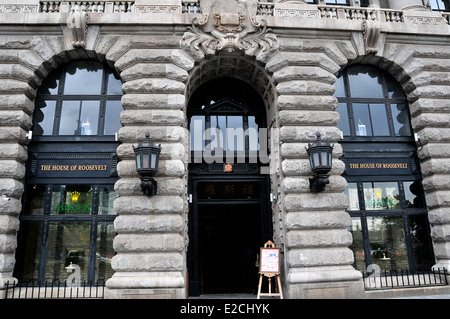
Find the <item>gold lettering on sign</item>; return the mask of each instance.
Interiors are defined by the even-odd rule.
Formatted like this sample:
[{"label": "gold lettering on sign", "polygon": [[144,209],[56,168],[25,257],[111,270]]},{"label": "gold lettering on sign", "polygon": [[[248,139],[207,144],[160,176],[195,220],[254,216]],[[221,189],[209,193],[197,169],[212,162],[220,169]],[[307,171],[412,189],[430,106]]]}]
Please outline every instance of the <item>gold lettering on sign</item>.
[{"label": "gold lettering on sign", "polygon": [[108,166],[107,164],[95,165],[94,164],[90,165],[79,165],[81,164],[73,165],[59,165],[55,164],[51,165],[46,164],[48,165],[41,164],[40,167],[41,171],[106,171]]},{"label": "gold lettering on sign", "polygon": [[403,169],[407,169],[408,167],[408,163],[349,163],[349,167],[352,169],[396,169],[398,168]]}]

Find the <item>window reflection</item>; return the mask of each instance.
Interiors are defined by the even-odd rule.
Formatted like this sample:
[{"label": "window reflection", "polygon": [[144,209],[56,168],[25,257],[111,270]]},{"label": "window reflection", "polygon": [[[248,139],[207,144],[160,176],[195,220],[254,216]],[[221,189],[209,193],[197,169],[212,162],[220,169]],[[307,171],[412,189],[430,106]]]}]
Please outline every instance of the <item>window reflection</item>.
[{"label": "window reflection", "polygon": [[405,270],[409,270],[409,265],[403,225],[403,220],[401,216],[391,216],[379,217],[371,216],[367,218],[367,224],[370,242],[370,250],[372,263],[378,265],[383,270],[397,270],[401,269]]},{"label": "window reflection", "polygon": [[[19,244],[16,256],[17,260],[14,274],[22,281],[35,280],[64,282],[73,271],[69,272],[65,267],[70,267],[71,263],[80,267],[81,275],[81,281],[85,280],[91,282],[98,280],[106,280],[112,276],[111,259],[114,255],[113,242],[115,234],[113,221],[117,215],[113,207],[113,203],[117,196],[114,190],[114,185],[75,185],[32,185],[28,186],[21,226],[18,238]],[[44,239],[41,234],[45,234]]]},{"label": "window reflection", "polygon": [[120,119],[120,114],[123,110],[120,99],[119,101],[107,101],[106,104],[105,114],[104,129],[104,135],[113,135],[117,132],[118,132],[122,125],[121,126]]},{"label": "window reflection", "polygon": [[64,282],[71,273],[64,269],[72,264],[79,265],[81,274],[81,281],[86,281],[89,262],[90,222],[62,222],[60,223],[51,223],[49,227],[48,237],[47,260],[46,265],[45,280],[50,281],[57,280]]},{"label": "window reflection", "polygon": [[359,210],[359,201],[357,185],[356,183],[348,183],[348,187],[345,192],[348,197],[349,201],[348,211],[349,210]]},{"label": "window reflection", "polygon": [[67,65],[65,82],[64,87],[64,95],[77,95],[81,94],[86,95],[91,95],[89,94],[97,95],[101,94],[103,67],[100,63],[93,61],[82,61],[78,62],[74,62]]},{"label": "window reflection", "polygon": [[368,68],[364,66],[357,66],[349,69],[348,76],[349,81],[350,93],[352,97],[369,98],[383,98],[384,96],[382,87],[381,83],[381,79],[380,72],[375,68]]},{"label": "window reflection", "polygon": [[[376,68],[368,66],[353,66],[343,71],[342,75],[337,79],[335,84],[336,88],[335,94],[339,103],[336,110],[340,116],[339,128],[344,134],[344,136],[352,136],[362,137],[377,136],[381,137],[412,136],[409,111],[405,95],[400,85],[391,77],[382,73]],[[348,82],[344,81],[348,78]]]},{"label": "window reflection", "polygon": [[[121,127],[120,114],[123,109],[121,104],[122,84],[117,74],[106,68],[100,63],[95,61],[79,61],[68,64],[61,69],[51,73],[43,83],[39,90],[39,94],[36,100],[36,108],[34,118],[33,136],[113,136]],[[57,88],[60,86],[64,88],[63,92]]]},{"label": "window reflection", "polygon": [[406,207],[409,208],[423,208],[425,207],[425,203],[423,202],[422,189],[421,185],[419,182],[415,181],[416,182],[404,182],[404,190],[406,203]]},{"label": "window reflection", "polygon": [[365,262],[364,243],[362,233],[362,229],[361,218],[357,217],[351,219],[351,224],[348,230],[350,231],[353,237],[353,242],[349,248],[353,251],[354,256],[354,260],[353,267],[358,270],[365,272]]},{"label": "window reflection", "polygon": [[398,184],[395,182],[380,183],[363,183],[364,192],[365,208],[367,210],[394,209],[400,209],[400,198],[398,188]]},{"label": "window reflection", "polygon": [[34,134],[39,135],[52,135],[55,116],[54,118],[56,107],[56,101],[37,101],[35,115],[36,121],[39,125],[35,125]]}]

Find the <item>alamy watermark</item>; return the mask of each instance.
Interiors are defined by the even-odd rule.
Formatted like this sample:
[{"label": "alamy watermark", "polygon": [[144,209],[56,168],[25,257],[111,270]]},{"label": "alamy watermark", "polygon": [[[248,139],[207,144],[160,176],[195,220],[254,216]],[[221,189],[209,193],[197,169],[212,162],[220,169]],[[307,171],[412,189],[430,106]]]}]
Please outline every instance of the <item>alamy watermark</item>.
[{"label": "alamy watermark", "polygon": [[[245,130],[242,127],[221,129],[219,127],[204,129],[204,123],[200,120],[193,120],[190,131],[186,129],[185,133],[189,140],[188,163],[258,163],[262,164],[261,169],[261,174],[269,174],[273,173],[270,168],[275,159],[274,156],[275,143],[279,140],[279,128],[260,128],[250,127]],[[171,159],[182,159],[182,156],[176,150],[172,150],[170,155]]]}]

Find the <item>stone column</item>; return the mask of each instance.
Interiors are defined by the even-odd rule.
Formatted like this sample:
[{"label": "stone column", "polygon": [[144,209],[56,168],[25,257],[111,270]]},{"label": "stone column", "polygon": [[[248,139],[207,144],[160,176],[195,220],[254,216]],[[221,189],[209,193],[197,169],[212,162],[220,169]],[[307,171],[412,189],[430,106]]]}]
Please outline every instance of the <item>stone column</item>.
[{"label": "stone column", "polygon": [[[338,103],[332,95],[336,78],[330,70],[339,71],[339,66],[321,51],[311,52],[295,52],[297,47],[305,47],[305,43],[296,43],[291,38],[285,46],[292,47],[293,51],[280,53],[269,61],[266,68],[273,73],[274,80],[277,84],[281,151],[281,190],[284,237],[285,273],[286,294],[288,298],[357,298],[364,295],[361,273],[352,268],[353,254],[349,248],[353,239],[347,228],[350,223],[350,217],[346,210],[348,202],[344,192],[348,184],[341,175],[344,169],[344,163],[338,159],[342,153],[342,149],[338,142],[340,138],[340,131],[336,126],[340,117],[334,110]],[[334,144],[333,167],[330,173],[330,182],[325,191],[317,194],[309,192],[309,179],[312,175],[306,150],[307,144],[315,140],[317,130],[321,133],[323,139]]]},{"label": "stone column", "polygon": [[[432,82],[439,83],[449,75],[437,69],[434,73],[430,67],[429,80],[415,91],[413,95],[419,97],[410,107],[412,118],[412,125],[414,130],[420,138],[419,143],[418,154],[421,161],[421,170],[423,177],[423,185],[425,193],[432,238],[436,263],[433,268],[443,268],[450,269],[450,129],[448,125],[450,118],[448,111],[450,107],[450,88],[446,86],[436,86]],[[448,48],[438,47],[436,54],[449,54]],[[420,55],[420,50],[410,50]],[[427,61],[417,61],[426,65]]]},{"label": "stone column", "polygon": [[15,264],[15,252],[17,245],[17,232],[19,228],[19,215],[21,211],[21,197],[24,190],[23,181],[25,174],[25,165],[27,158],[27,152],[23,145],[27,143],[27,131],[31,126],[31,117],[34,107],[33,99],[35,90],[28,84],[29,80],[34,78],[33,68],[39,66],[39,59],[29,50],[29,42],[20,40],[16,37],[3,37],[3,41],[0,51],[0,69],[2,97],[0,104],[0,299],[4,298],[4,288],[7,282],[12,284],[18,281],[12,276]]},{"label": "stone column", "polygon": [[[173,45],[172,41],[178,41],[173,37],[153,37],[154,43],[150,43],[147,48],[142,48],[142,44],[148,42],[146,38],[133,37],[130,49],[119,58],[115,65],[121,71],[124,95],[122,99],[124,110],[121,116],[122,128],[119,132],[119,139],[122,143],[116,152],[121,160],[118,165],[119,180],[114,187],[120,197],[115,200],[114,207],[119,216],[115,219],[115,228],[117,235],[114,240],[114,248],[117,254],[111,261],[115,274],[107,282],[106,298],[186,298],[185,213],[187,209],[186,192],[186,174],[185,149],[188,137],[184,128],[186,120],[183,110],[185,103],[184,93],[187,71],[179,66],[193,66],[193,62],[179,49],[157,49]],[[140,187],[140,180],[136,171],[133,147],[143,139],[146,131],[150,131],[150,139],[162,147],[158,172],[155,178],[158,183],[158,193],[151,197],[144,196]],[[122,50],[121,46],[131,42],[129,38],[122,38],[117,45],[117,53]],[[141,48],[137,49],[133,48],[133,41],[137,42]],[[110,52],[111,55],[117,54],[114,47]]]},{"label": "stone column", "polygon": [[389,7],[390,9],[399,10],[426,10],[422,0],[389,0],[388,3],[389,3]]}]

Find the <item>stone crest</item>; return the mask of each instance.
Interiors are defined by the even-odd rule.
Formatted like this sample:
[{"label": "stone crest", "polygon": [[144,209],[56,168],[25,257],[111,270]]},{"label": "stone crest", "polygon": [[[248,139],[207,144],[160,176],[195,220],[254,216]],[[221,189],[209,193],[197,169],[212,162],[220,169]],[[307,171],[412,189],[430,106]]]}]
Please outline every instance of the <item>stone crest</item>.
[{"label": "stone crest", "polygon": [[264,61],[268,59],[278,47],[278,42],[276,37],[267,27],[265,19],[257,21],[256,17],[257,7],[257,0],[251,0],[246,1],[242,0],[223,1],[218,0],[203,0],[201,3],[201,12],[203,13],[200,19],[197,17],[193,18],[192,24],[185,33],[181,41],[182,48],[193,56],[196,60],[200,60],[209,55],[214,55],[220,51],[232,52],[237,51],[243,51],[246,55],[253,56],[260,60]]}]

